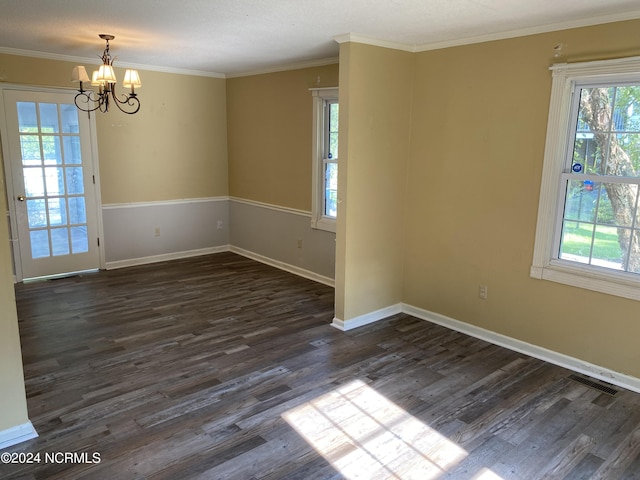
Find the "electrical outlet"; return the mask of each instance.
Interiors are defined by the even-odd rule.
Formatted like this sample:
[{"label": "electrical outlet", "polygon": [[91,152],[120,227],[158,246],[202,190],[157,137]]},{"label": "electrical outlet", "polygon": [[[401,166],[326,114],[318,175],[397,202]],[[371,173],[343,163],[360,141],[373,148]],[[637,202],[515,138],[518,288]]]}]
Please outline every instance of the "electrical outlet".
[{"label": "electrical outlet", "polygon": [[487,300],[488,296],[488,286],[484,285],[480,285],[479,288],[479,298],[483,300]]},{"label": "electrical outlet", "polygon": [[223,222],[222,220],[218,220],[217,223],[217,229],[223,229]]},{"label": "electrical outlet", "polygon": [[154,232],[155,237],[159,237],[160,235],[160,228],[158,227],[155,228],[155,234]]},{"label": "electrical outlet", "polygon": [[302,239],[298,239],[297,242],[297,248],[301,249],[303,245],[303,243]]}]

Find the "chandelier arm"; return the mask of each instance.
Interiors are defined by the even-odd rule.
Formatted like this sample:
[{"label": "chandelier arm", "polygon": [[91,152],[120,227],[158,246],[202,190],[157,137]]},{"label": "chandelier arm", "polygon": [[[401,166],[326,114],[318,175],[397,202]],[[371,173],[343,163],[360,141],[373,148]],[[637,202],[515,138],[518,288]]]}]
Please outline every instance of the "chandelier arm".
[{"label": "chandelier arm", "polygon": [[[112,85],[111,95],[118,109],[124,113],[129,114],[134,114],[138,112],[140,108],[140,102],[135,93],[126,94],[122,94],[122,101],[118,96],[115,90],[115,84]],[[131,111],[125,110],[122,106],[126,105],[134,109]]]},{"label": "chandelier arm", "polygon": [[107,113],[109,109],[109,93],[108,91],[104,91],[100,96],[100,101],[98,106],[100,107],[100,111],[103,113]]},{"label": "chandelier arm", "polygon": [[[93,91],[89,90],[90,91],[82,91],[74,97],[74,103],[79,110],[86,112],[92,112],[99,109],[103,103],[102,98],[93,98],[92,94],[96,95]],[[91,101],[97,105],[93,108],[84,108],[78,103],[79,99],[83,104],[89,105]]]}]

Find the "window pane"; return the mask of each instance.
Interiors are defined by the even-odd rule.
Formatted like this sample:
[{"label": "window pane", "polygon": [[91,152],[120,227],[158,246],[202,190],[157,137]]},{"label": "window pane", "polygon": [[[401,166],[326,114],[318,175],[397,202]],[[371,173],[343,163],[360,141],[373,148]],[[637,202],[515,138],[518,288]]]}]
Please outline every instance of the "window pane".
[{"label": "window pane", "polygon": [[63,167],[45,167],[46,190],[48,195],[52,196],[63,195],[65,194],[63,172]]},{"label": "window pane", "polygon": [[328,103],[329,111],[328,134],[328,153],[327,158],[332,159],[338,159],[338,151],[339,109],[339,103]]},{"label": "window pane", "polygon": [[592,133],[576,133],[573,156],[572,171],[576,173],[599,174],[603,174],[604,170],[603,153]]},{"label": "window pane", "polygon": [[45,199],[36,199],[34,200],[27,200],[27,204],[28,224],[30,228],[43,227],[47,226],[46,208]]},{"label": "window pane", "polygon": [[598,184],[588,180],[569,180],[567,188],[565,207],[565,218],[567,219],[591,222],[595,221],[596,208],[598,201],[598,197],[599,191]]},{"label": "window pane", "polygon": [[82,167],[67,167],[66,170],[67,190],[67,194],[71,195],[76,194],[84,194],[83,171]]},{"label": "window pane", "polygon": [[337,132],[339,128],[339,105],[336,101],[335,103],[331,103],[329,104],[330,108],[330,129],[331,131],[335,131]]},{"label": "window pane", "polygon": [[50,165],[62,164],[62,157],[60,147],[60,137],[56,136],[42,135],[42,143],[44,156],[44,160],[45,164]]},{"label": "window pane", "polygon": [[610,136],[609,157],[606,174],[611,175],[631,177],[636,177],[640,176],[640,134],[619,134]]},{"label": "window pane", "polygon": [[634,273],[640,273],[640,231],[634,229],[632,239],[631,251],[629,255],[627,270]]},{"label": "window pane", "polygon": [[26,196],[31,197],[35,197],[44,196],[44,188],[43,169],[38,167],[24,167],[23,170],[23,175],[25,187],[25,192]]},{"label": "window pane", "polygon": [[601,183],[602,190],[598,207],[597,223],[630,227],[633,223],[636,211],[636,207],[638,191],[638,186],[633,184],[615,183]]},{"label": "window pane", "polygon": [[63,136],[64,154],[64,164],[80,164],[82,163],[80,143],[80,137],[76,136]]},{"label": "window pane", "polygon": [[333,132],[329,134],[329,159],[337,159],[338,157],[338,134],[337,132],[333,133]]},{"label": "window pane", "polygon": [[50,230],[51,234],[52,251],[52,255],[56,256],[61,255],[66,255],[70,253],[68,233],[68,228],[56,228]]},{"label": "window pane", "polygon": [[[619,270],[623,268],[623,259],[626,258],[630,237],[630,230],[608,226],[596,225],[593,246],[591,264],[595,265]],[[621,248],[624,247],[624,252]]]},{"label": "window pane", "polygon": [[[599,197],[596,223],[601,224],[616,225],[616,221],[621,221],[625,225],[630,224],[630,217],[627,220],[615,217],[611,202],[608,196],[607,185],[603,184],[597,184],[599,189]],[[615,187],[615,186],[608,184],[609,187]]]},{"label": "window pane", "polygon": [[59,133],[58,112],[57,108],[57,104],[39,103],[40,113],[40,118],[41,132],[46,133]]},{"label": "window pane", "polygon": [[41,165],[41,160],[40,141],[38,135],[21,135],[20,137],[22,161],[23,165]]},{"label": "window pane", "polygon": [[63,198],[48,198],[49,225],[56,225],[58,226],[67,224],[66,204],[66,200]]},{"label": "window pane", "polygon": [[60,111],[62,119],[62,133],[79,133],[79,124],[77,108],[73,105],[69,104],[60,104]]},{"label": "window pane", "polygon": [[594,230],[594,224],[582,223],[570,221],[564,221],[563,226],[561,244],[559,258],[582,263],[589,263],[591,252],[591,247]]},{"label": "window pane", "polygon": [[38,132],[38,126],[36,110],[36,104],[33,102],[17,102],[17,107],[19,130],[20,133],[34,133]]},{"label": "window pane", "polygon": [[604,146],[608,159],[606,166],[605,174],[614,176],[635,177],[640,176],[640,172],[638,168],[640,161],[639,144],[640,146],[638,135],[618,134],[620,135],[610,135],[608,145]]},{"label": "window pane", "polygon": [[640,132],[640,85],[632,85],[630,86],[620,86],[616,89],[614,113],[614,130],[618,131],[633,132]]},{"label": "window pane", "polygon": [[46,257],[50,256],[50,251],[49,246],[48,235],[46,230],[36,230],[30,232],[31,250],[32,257],[33,259]]},{"label": "window pane", "polygon": [[69,219],[71,224],[81,224],[86,223],[86,214],[85,201],[84,197],[71,197],[68,199],[69,209]]},{"label": "window pane", "polygon": [[71,230],[72,252],[75,253],[83,253],[88,251],[88,241],[87,230],[84,226],[82,227],[72,227]]},{"label": "window pane", "polygon": [[582,88],[580,92],[580,105],[578,115],[577,133],[585,133],[608,131],[611,127],[611,119],[612,101],[615,90],[615,86],[608,88]]},{"label": "window pane", "polygon": [[324,215],[332,217],[337,217],[337,183],[338,167],[336,163],[327,163],[325,166],[324,199]]}]

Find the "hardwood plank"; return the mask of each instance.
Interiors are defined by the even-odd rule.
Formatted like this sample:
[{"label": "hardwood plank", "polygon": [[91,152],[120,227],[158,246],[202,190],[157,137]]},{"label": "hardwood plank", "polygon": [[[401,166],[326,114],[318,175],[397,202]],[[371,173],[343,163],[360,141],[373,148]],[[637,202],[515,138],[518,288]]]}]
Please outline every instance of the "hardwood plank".
[{"label": "hardwood plank", "polygon": [[624,441],[620,443],[617,447],[594,474],[592,478],[601,480],[617,478],[630,478],[637,475],[638,471],[629,471],[627,467],[631,466],[634,462],[637,464],[640,459],[640,426],[637,426]]},{"label": "hardwood plank", "polygon": [[580,435],[565,448],[556,455],[545,470],[543,480],[548,480],[567,477],[571,471],[572,476],[574,468],[588,455],[594,440],[586,435]]}]

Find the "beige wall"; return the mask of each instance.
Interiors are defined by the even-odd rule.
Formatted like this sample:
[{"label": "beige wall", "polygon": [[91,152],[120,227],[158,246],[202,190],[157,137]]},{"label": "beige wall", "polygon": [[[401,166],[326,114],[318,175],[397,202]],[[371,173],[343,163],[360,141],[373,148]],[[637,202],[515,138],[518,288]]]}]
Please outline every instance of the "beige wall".
[{"label": "beige wall", "polygon": [[353,43],[341,44],[340,84],[339,202],[336,242],[336,318],[345,321],[400,302],[402,298],[403,272],[403,206],[405,202],[406,166],[409,150],[414,59],[410,53]]},{"label": "beige wall", "polygon": [[309,89],[318,86],[325,87],[338,85],[338,64],[322,66],[281,72],[227,79],[227,98],[229,165],[229,194],[234,197],[307,211],[311,211],[312,96]]},{"label": "beige wall", "polygon": [[[223,196],[228,194],[227,182],[226,101],[225,79],[212,78],[145,71],[141,71],[143,86],[138,92],[142,105],[140,112],[134,115],[123,114],[113,107],[109,114],[96,114],[102,197],[103,204],[139,202]],[[68,88],[76,88],[69,80],[73,63],[10,55],[0,54],[0,80],[6,83]],[[123,79],[124,70],[116,66],[116,75]],[[86,65],[89,72],[92,65]]]},{"label": "beige wall", "polygon": [[150,72],[141,72],[143,84],[139,94],[142,104],[141,112],[134,115],[125,115],[115,111],[109,115],[98,115],[97,120],[102,196],[103,203],[126,203],[223,196],[228,195],[226,100],[226,88],[224,79]]},{"label": "beige wall", "polygon": [[[7,220],[3,218],[0,223],[0,362],[0,431],[28,422],[27,409],[22,364],[12,271],[12,263],[8,240],[9,236]],[[5,196],[3,192],[0,196],[0,212],[5,212],[7,209]],[[3,174],[0,170],[0,186],[4,191]],[[0,152],[0,162],[2,157]]]},{"label": "beige wall", "polygon": [[[565,44],[562,61],[590,60],[621,56],[640,55],[637,32],[640,28],[640,21],[631,21],[434,51],[417,54],[411,152],[409,157],[404,289],[404,302],[640,378],[640,327],[638,302],[530,278],[529,271],[532,259],[551,81],[550,64],[554,62],[553,49],[558,42]],[[479,284],[488,285],[488,301],[478,299]]]}]

